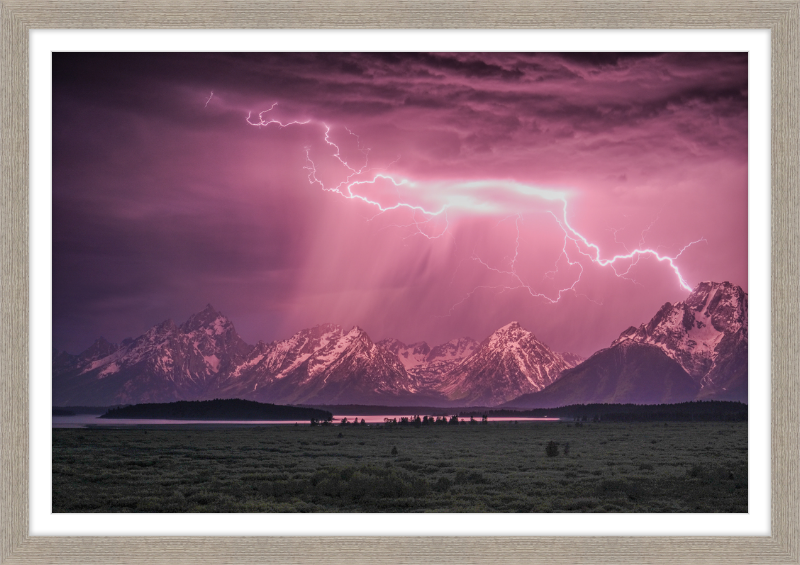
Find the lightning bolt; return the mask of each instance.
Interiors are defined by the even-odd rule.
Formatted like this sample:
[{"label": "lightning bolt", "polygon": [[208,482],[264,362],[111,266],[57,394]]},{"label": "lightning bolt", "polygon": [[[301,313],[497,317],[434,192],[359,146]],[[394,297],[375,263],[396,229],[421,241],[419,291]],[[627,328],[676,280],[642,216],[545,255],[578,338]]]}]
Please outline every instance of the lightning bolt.
[{"label": "lightning bolt", "polygon": [[[474,253],[469,258],[488,272],[507,278],[510,284],[476,286],[450,308],[447,316],[481,289],[502,293],[515,290],[524,290],[532,297],[554,304],[560,301],[565,293],[572,293],[600,304],[575,290],[585,272],[581,257],[601,267],[610,267],[616,276],[637,283],[626,277],[642,256],[650,256],[667,265],[673,272],[680,287],[688,291],[692,290],[675,262],[690,246],[706,241],[704,237],[688,243],[674,256],[660,254],[657,249],[645,248],[645,235],[652,227],[658,218],[642,231],[638,247],[631,251],[622,243],[625,253],[605,257],[599,246],[577,230],[569,221],[567,195],[561,191],[540,188],[506,180],[453,181],[435,183],[414,181],[384,172],[395,162],[382,169],[369,168],[369,148],[362,147],[361,138],[348,128],[344,128],[350,136],[355,137],[357,149],[364,157],[362,165],[351,164],[342,154],[341,147],[333,138],[331,127],[325,123],[311,119],[282,121],[270,114],[279,103],[275,103],[254,116],[251,110],[245,119],[249,125],[262,128],[274,125],[281,129],[293,125],[314,125],[322,129],[322,144],[331,151],[330,156],[342,167],[344,178],[337,183],[329,184],[323,181],[312,155],[312,146],[305,147],[307,179],[310,185],[317,186],[323,191],[336,194],[349,200],[357,200],[372,207],[377,211],[368,221],[391,211],[404,210],[411,212],[411,222],[406,224],[393,224],[385,227],[413,228],[412,235],[421,235],[429,239],[437,239],[448,233],[449,225],[448,211],[458,209],[475,214],[500,215],[509,209],[490,196],[499,192],[562,204],[559,213],[547,209],[563,233],[563,246],[552,271],[545,272],[542,280],[554,278],[561,269],[574,273],[567,285],[549,294],[538,290],[523,278],[516,268],[520,253],[520,224],[523,220],[523,213],[509,214],[497,224],[515,216],[516,238],[513,257],[507,269],[494,266]],[[391,205],[381,203],[369,194],[376,193],[387,186],[394,191],[398,201]],[[445,200],[434,205],[414,203],[403,197],[403,191],[418,197]],[[627,268],[623,271],[617,266],[626,262]],[[613,229],[615,242],[618,230]],[[442,217],[444,226],[436,220]],[[482,192],[489,195],[481,200]]]},{"label": "lightning bolt", "polygon": [[272,124],[277,124],[281,129],[293,125],[304,125],[310,123],[311,120],[300,121],[296,120],[284,123],[272,118],[265,120],[264,115],[272,111],[278,103],[276,102],[268,109],[257,113],[258,121],[251,121],[252,116],[252,112],[249,113],[246,119],[247,123],[253,126],[262,127],[268,126]]},{"label": "lightning bolt", "polygon": [[581,234],[570,225],[567,216],[567,202],[563,199],[563,216],[561,221],[554,215],[568,238],[572,239],[577,244],[582,243],[584,247],[591,251],[584,252],[578,244],[578,249],[580,253],[588,257],[595,263],[601,266],[611,266],[617,276],[621,276],[613,265],[619,260],[632,259],[638,260],[640,256],[649,255],[661,262],[667,263],[676,275],[681,287],[691,292],[692,288],[680,273],[675,261],[683,252],[691,246],[706,240],[701,238],[685,245],[675,257],[668,256],[659,254],[656,250],[647,248],[643,249],[638,248],[625,254],[615,255],[607,259],[601,258],[601,251],[598,245],[591,243]]},{"label": "lightning bolt", "polygon": [[[513,290],[524,289],[531,297],[540,298],[552,304],[559,302],[565,292],[575,292],[576,285],[580,282],[584,269],[580,262],[571,260],[566,246],[570,238],[565,235],[563,247],[556,261],[554,270],[546,272],[543,278],[554,278],[559,269],[559,264],[563,257],[569,267],[578,266],[579,272],[571,284],[558,290],[553,298],[543,292],[538,291],[521,277],[516,268],[520,245],[520,223],[523,219],[522,214],[518,214],[515,220],[516,235],[514,256],[511,260],[509,270],[503,270],[491,266],[485,261],[473,253],[472,259],[481,265],[487,270],[494,273],[510,277],[514,281],[512,285],[483,286],[477,287],[471,291],[457,305],[462,303],[480,289],[498,290],[504,292]],[[454,311],[452,307],[449,314]],[[586,297],[593,302],[598,303]]]},{"label": "lightning bolt", "polygon": [[214,95],[213,91],[211,91],[209,96],[206,101],[204,107],[206,108],[213,97]]}]

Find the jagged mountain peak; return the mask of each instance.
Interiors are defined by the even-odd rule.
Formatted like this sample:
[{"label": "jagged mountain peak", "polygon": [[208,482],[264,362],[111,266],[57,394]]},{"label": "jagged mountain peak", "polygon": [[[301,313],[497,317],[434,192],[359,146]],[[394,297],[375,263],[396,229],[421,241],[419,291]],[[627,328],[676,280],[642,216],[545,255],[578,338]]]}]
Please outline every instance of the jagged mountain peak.
[{"label": "jagged mountain peak", "polygon": [[498,329],[494,332],[495,334],[502,333],[507,333],[523,329],[521,325],[518,321],[512,321]]},{"label": "jagged mountain peak", "polygon": [[[699,283],[690,293],[690,297],[695,296],[707,296],[712,291],[718,291],[740,295],[744,294],[743,289],[739,286],[734,284],[729,281],[716,282],[714,281],[704,281]],[[689,297],[687,301],[692,300]]]},{"label": "jagged mountain peak", "polygon": [[516,320],[500,328],[491,334],[481,345],[487,344],[494,346],[501,344],[513,342],[518,342],[530,339],[536,339],[534,334],[520,325]]},{"label": "jagged mountain peak", "polygon": [[118,345],[110,343],[105,338],[101,336],[88,348],[78,355],[78,361],[82,363],[87,361],[91,361],[105,357],[115,352],[119,347]]},{"label": "jagged mountain peak", "polygon": [[709,326],[718,332],[734,332],[747,327],[747,295],[742,288],[727,281],[720,283],[707,281],[698,284],[685,300],[674,304],[666,302],[649,322],[638,327],[631,326],[622,332],[612,345],[628,339],[640,341],[647,338],[658,339],[657,334],[663,333],[667,327],[674,331],[692,332]]},{"label": "jagged mountain peak", "polygon": [[323,323],[309,328],[302,329],[297,331],[288,339],[275,342],[276,343],[297,343],[301,341],[311,341],[345,335],[341,326],[327,323]]},{"label": "jagged mountain peak", "polygon": [[204,309],[190,316],[179,328],[185,333],[189,333],[201,330],[210,335],[219,335],[224,333],[233,329],[233,324],[226,316],[215,309],[208,303]]},{"label": "jagged mountain peak", "polygon": [[356,325],[355,325],[348,331],[348,335],[357,335],[362,336],[360,335],[367,336],[368,338],[366,331],[362,328]]},{"label": "jagged mountain peak", "polygon": [[559,354],[540,341],[530,332],[514,321],[498,329],[482,342],[472,355],[468,357],[449,373],[439,389],[450,398],[474,405],[496,405],[524,394],[541,390],[559,378],[561,372],[572,366]]},{"label": "jagged mountain peak", "polygon": [[[353,326],[347,333],[343,335],[343,341],[351,345],[359,344],[362,347],[371,350],[378,348],[378,347],[372,340],[366,331],[362,328],[358,326]],[[380,351],[384,351],[382,347]]]},{"label": "jagged mountain peak", "polygon": [[439,359],[464,359],[472,355],[480,344],[470,337],[463,337],[454,339],[430,349],[428,354],[427,361],[433,361]]},{"label": "jagged mountain peak", "polygon": [[327,323],[321,323],[306,329],[301,330],[301,331],[297,333],[303,333],[303,332],[311,334],[320,335],[327,333],[339,331],[337,332],[341,332],[343,330],[342,326],[335,324],[325,322]]},{"label": "jagged mountain peak", "polygon": [[737,389],[739,395],[736,399],[746,399],[748,324],[748,297],[742,288],[727,281],[719,282],[706,281],[697,285],[685,300],[674,304],[666,302],[650,321],[637,327],[632,326],[622,332],[611,346],[630,342],[644,343],[658,346],[671,358],[678,362],[685,371],[704,388],[703,394],[713,395],[715,390],[724,390],[726,394],[731,394],[731,388]]},{"label": "jagged mountain peak", "polygon": [[726,281],[721,283],[707,282],[700,283],[685,301],[686,305],[696,311],[703,313],[710,318],[711,324],[719,331],[736,331],[742,327],[747,328],[747,295],[742,288]]},{"label": "jagged mountain peak", "polygon": [[150,338],[161,337],[175,333],[179,328],[175,322],[170,318],[152,327],[146,332],[145,336]]},{"label": "jagged mountain peak", "polygon": [[198,316],[210,317],[211,318],[215,317],[220,314],[210,303],[207,303],[204,308],[191,316],[190,318]]}]

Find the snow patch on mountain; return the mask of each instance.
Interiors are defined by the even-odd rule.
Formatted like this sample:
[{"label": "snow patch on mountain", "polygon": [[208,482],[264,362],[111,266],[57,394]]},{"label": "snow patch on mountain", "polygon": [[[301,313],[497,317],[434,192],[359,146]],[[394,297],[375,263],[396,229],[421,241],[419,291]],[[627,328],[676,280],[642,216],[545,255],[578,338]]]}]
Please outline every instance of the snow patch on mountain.
[{"label": "snow patch on mountain", "polygon": [[219,371],[220,359],[215,355],[211,355],[209,356],[203,356],[204,361],[208,364],[212,371],[215,373]]},{"label": "snow patch on mountain", "polygon": [[612,346],[627,340],[655,345],[680,364],[684,370],[704,388],[715,386],[733,370],[732,365],[741,365],[746,356],[748,337],[747,294],[739,287],[728,282],[701,282],[684,301],[675,304],[665,303],[654,317],[646,324],[628,328],[613,342]]},{"label": "snow patch on mountain", "polygon": [[103,378],[109,375],[119,372],[120,368],[120,364],[113,362],[104,367],[98,374],[98,378]]}]

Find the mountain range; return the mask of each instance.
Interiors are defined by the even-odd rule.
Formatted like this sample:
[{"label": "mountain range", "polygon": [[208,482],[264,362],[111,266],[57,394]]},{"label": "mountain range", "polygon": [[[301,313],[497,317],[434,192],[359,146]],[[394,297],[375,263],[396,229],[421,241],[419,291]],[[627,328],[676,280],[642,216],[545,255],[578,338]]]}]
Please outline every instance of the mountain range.
[{"label": "mountain range", "polygon": [[53,351],[53,406],[84,405],[108,405],[234,398],[281,404],[346,404],[540,407],[589,402],[657,403],[701,399],[747,400],[747,294],[734,284],[702,282],[683,303],[665,304],[648,323],[626,329],[610,346],[585,359],[571,353],[554,351],[515,321],[507,324],[479,343],[466,336],[431,348],[425,341],[408,345],[393,338],[374,342],[363,329],[326,324],[303,330],[282,341],[249,345],[237,334],[232,322],[210,305],[179,326],[168,319],[137,338],[114,345],[101,338],[80,355]]}]

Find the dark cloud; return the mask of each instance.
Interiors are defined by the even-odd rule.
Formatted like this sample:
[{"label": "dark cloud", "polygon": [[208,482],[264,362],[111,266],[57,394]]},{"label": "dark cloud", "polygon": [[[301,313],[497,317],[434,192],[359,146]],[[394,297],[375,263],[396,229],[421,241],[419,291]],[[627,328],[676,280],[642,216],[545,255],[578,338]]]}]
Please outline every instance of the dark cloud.
[{"label": "dark cloud", "polygon": [[[642,264],[633,283],[587,268],[582,291],[554,307],[521,292],[469,292],[477,286],[497,284],[497,276],[471,261],[472,253],[481,248],[495,269],[506,269],[515,249],[514,223],[499,217],[448,216],[449,236],[433,240],[413,235],[421,216],[403,212],[376,216],[373,208],[321,190],[309,178],[306,147],[326,182],[336,184],[348,177],[324,136],[338,143],[343,158],[365,170],[387,172],[412,181],[439,183],[450,180],[513,179],[521,183],[570,189],[571,219],[608,248],[636,247],[647,227],[646,241],[673,251],[703,235],[707,248],[685,253],[683,266],[694,280],[723,279],[746,285],[747,53],[55,53],[53,57],[53,289],[55,346],[77,352],[100,334],[117,341],[168,317],[181,320],[210,302],[239,323],[246,340],[275,339],[313,322],[358,323],[377,338],[441,341],[467,334],[479,339],[511,319],[518,319],[555,347],[589,354],[627,326],[645,321],[662,302],[682,296],[658,265]],[[563,237],[550,216],[532,213],[523,217],[521,268],[541,288],[552,292],[554,281],[543,276],[557,262]],[[269,115],[285,121],[312,120],[307,126],[256,128],[244,120],[278,102]],[[398,186],[359,187],[372,197],[394,202],[405,195]],[[412,197],[435,199],[436,195],[419,189]],[[592,331],[568,331],[585,323]],[[564,266],[555,278],[572,276]]]},{"label": "dark cloud", "polygon": [[658,53],[610,52],[572,52],[559,54],[563,59],[569,61],[597,67],[608,66],[618,66],[621,62],[625,62],[633,60],[651,59],[659,57],[663,54]]}]

